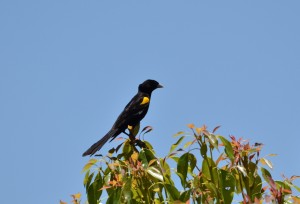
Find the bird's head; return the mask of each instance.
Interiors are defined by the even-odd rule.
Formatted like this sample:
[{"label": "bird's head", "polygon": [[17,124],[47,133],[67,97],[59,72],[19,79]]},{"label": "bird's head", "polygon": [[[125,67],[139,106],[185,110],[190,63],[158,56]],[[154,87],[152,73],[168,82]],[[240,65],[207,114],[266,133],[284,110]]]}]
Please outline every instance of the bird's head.
[{"label": "bird's head", "polygon": [[152,91],[158,88],[162,88],[164,87],[157,82],[158,81],[147,79],[149,80],[144,81],[143,83],[139,85],[139,91],[144,92],[150,94],[152,93]]}]

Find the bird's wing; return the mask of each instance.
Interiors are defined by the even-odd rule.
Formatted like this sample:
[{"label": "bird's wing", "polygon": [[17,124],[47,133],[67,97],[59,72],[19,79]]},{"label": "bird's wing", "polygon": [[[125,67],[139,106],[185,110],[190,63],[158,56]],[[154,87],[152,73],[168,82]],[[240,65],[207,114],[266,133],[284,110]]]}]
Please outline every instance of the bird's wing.
[{"label": "bird's wing", "polygon": [[149,105],[150,101],[150,96],[147,94],[137,93],[132,99],[126,106],[115,122],[114,127],[124,128],[124,130],[128,127],[126,126],[130,124],[134,121],[138,120],[138,122],[144,117],[148,110]]}]

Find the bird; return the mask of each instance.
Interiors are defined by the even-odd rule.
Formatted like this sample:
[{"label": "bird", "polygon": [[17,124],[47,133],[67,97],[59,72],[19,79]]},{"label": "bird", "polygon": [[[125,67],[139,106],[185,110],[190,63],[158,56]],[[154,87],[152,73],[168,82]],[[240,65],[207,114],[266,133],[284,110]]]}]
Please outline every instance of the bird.
[{"label": "bird", "polygon": [[151,95],[154,90],[158,88],[162,88],[164,87],[155,80],[149,79],[142,82],[144,83],[139,84],[137,93],[130,101],[125,107],[124,109],[118,117],[112,127],[100,140],[95,143],[87,150],[83,153],[83,157],[88,155],[92,156],[93,155],[102,148],[105,143],[110,139],[110,141],[114,140],[119,134],[124,133],[128,135],[125,131],[129,127],[131,128],[139,125],[140,121],[144,118],[148,111],[150,103]]}]

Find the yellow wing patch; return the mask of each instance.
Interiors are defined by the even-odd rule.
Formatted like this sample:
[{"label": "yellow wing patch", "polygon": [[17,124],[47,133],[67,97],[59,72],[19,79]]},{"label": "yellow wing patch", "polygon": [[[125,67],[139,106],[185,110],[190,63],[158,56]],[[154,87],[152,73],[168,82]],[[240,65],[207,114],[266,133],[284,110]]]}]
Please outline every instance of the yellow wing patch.
[{"label": "yellow wing patch", "polygon": [[140,105],[146,104],[149,103],[150,100],[149,97],[143,97],[143,99]]},{"label": "yellow wing patch", "polygon": [[131,130],[132,130],[133,127],[129,125],[128,124],[128,129]]}]

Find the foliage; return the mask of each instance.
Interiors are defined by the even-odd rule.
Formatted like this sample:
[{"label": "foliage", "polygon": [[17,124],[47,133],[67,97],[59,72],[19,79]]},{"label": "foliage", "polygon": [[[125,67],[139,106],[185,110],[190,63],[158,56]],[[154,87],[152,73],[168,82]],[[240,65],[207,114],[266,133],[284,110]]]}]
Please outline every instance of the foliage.
[{"label": "foliage", "polygon": [[[180,132],[173,136],[179,139],[171,146],[168,155],[162,158],[157,157],[153,148],[149,142],[136,138],[139,127],[130,131],[131,137],[117,147],[110,150],[107,155],[90,159],[83,169],[85,173],[84,184],[89,204],[97,204],[103,202],[110,204],[125,203],[191,203],[217,203],[224,204],[231,203],[238,194],[241,199],[240,203],[300,203],[300,198],[294,195],[295,190],[299,192],[300,188],[294,185],[292,181],[300,177],[282,178],[283,181],[274,180],[267,168],[272,169],[272,163],[265,157],[259,157],[263,145],[257,143],[253,145],[243,139],[232,136],[228,139],[220,135],[215,134],[217,127],[210,133],[205,126],[199,128],[190,123],[190,133]],[[139,137],[152,130],[149,125],[141,131]],[[174,180],[175,175],[179,178],[181,186],[176,186]],[[104,191],[108,192],[106,202],[101,196]],[[175,162],[175,169],[169,166]],[[76,203],[81,202],[73,197]],[[189,139],[183,146],[183,141]],[[267,157],[274,156],[273,153]],[[118,153],[122,146],[122,151]]]}]

